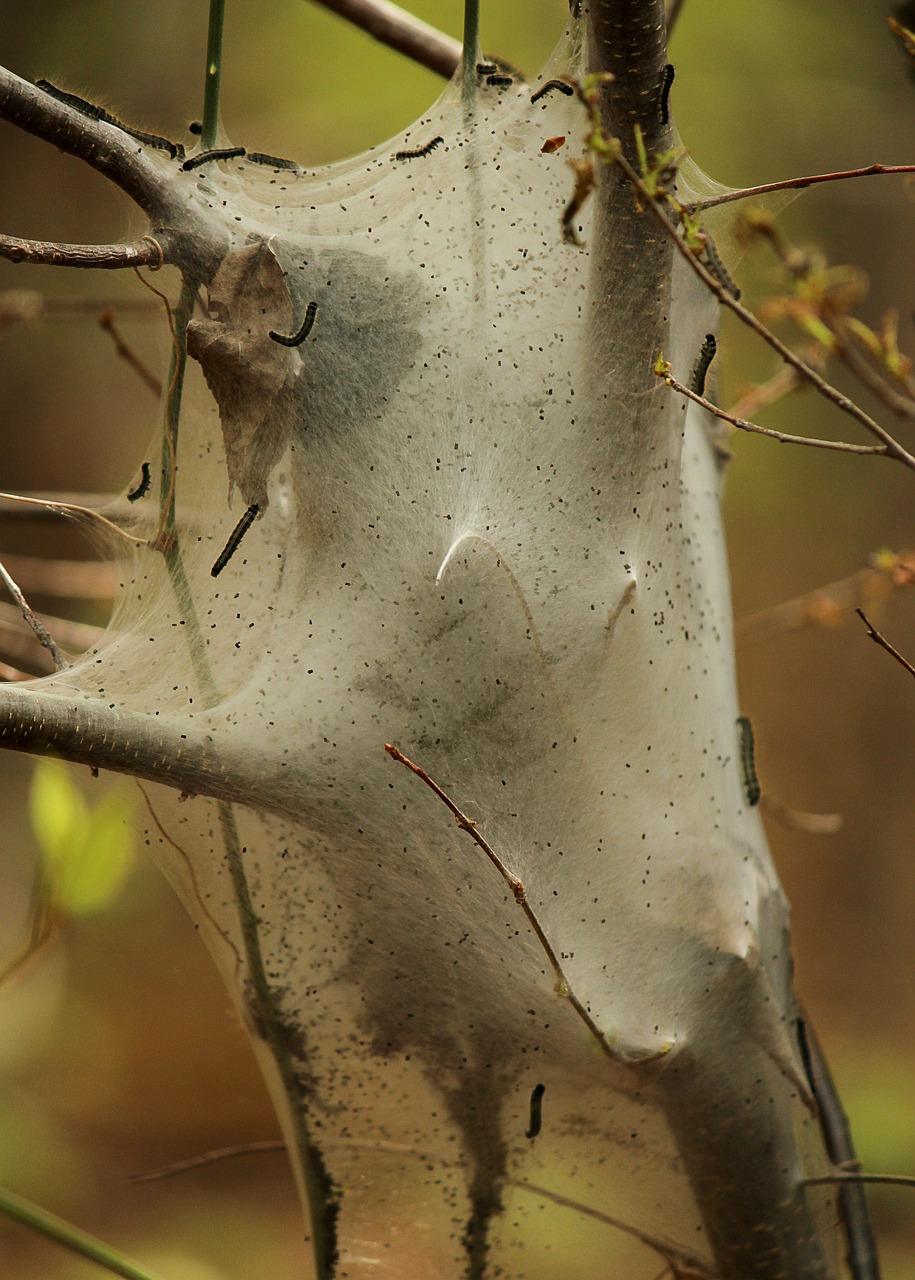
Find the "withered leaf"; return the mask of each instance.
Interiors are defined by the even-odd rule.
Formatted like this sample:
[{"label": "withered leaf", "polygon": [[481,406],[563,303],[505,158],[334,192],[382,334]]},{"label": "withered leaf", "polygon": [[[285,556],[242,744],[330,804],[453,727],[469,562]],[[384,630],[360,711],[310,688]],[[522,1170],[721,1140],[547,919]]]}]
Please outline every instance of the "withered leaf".
[{"label": "withered leaf", "polygon": [[285,449],[291,426],[289,391],[301,366],[301,355],[269,338],[270,329],[288,333],[293,323],[293,307],[281,266],[269,243],[259,242],[227,255],[209,286],[208,319],[192,320],[187,329],[187,353],[200,362],[207,383],[217,403],[225,445],[230,496],[237,485],[246,504],[267,508],[267,481]]}]

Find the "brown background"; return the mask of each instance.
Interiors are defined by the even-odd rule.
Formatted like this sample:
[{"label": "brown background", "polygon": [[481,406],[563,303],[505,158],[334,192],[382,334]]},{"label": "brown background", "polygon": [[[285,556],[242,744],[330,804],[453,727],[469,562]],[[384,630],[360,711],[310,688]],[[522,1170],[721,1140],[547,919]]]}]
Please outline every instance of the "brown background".
[{"label": "brown background", "polygon": [[[109,912],[71,926],[58,948],[11,990],[0,991],[0,1181],[121,1246],[174,1280],[283,1280],[306,1273],[300,1226],[282,1156],[254,1156],[149,1187],[129,1187],[126,1174],[220,1145],[275,1135],[275,1125],[245,1044],[201,947],[168,889],[141,856],[127,890]],[[756,727],[758,767],[765,791],[798,808],[844,813],[842,833],[826,839],[770,829],[777,862],[793,905],[798,986],[828,1048],[869,1169],[915,1172],[915,1035],[913,802],[915,682],[870,642],[854,617],[741,649],[742,704]],[[832,168],[915,160],[915,84],[885,22],[887,8],[870,0],[688,2],[673,46],[675,118],[696,160],[719,180],[735,186]],[[95,324],[100,306],[143,296],[128,276],[0,265],[0,289],[35,288],[50,296],[98,300],[79,318],[53,318],[0,331],[0,488],[110,491],[130,483],[156,425],[156,405]],[[303,0],[230,0],[222,114],[230,137],[253,148],[317,164],[382,140],[421,113],[440,83]],[[879,546],[915,550],[915,475],[882,460],[861,460],[740,438],[726,496],[737,617],[855,572]],[[1,0],[2,59],[18,73],[61,83],[136,125],[185,140],[187,123],[199,115],[206,22],[204,3],[35,0],[28,7]],[[872,280],[861,314],[873,322],[891,304],[902,312],[903,343],[912,349],[913,204],[907,180],[883,177],[819,189],[799,197],[782,220],[801,242],[817,241],[833,261],[859,263]],[[87,242],[126,239],[139,229],[126,201],[78,163],[0,125],[0,229],[11,234]],[[27,758],[2,758],[0,952],[11,952],[23,935],[35,848],[24,803],[32,767]],[[484,4],[484,45],[532,74],[562,25],[564,0],[491,0]],[[16,1227],[0,1224],[0,1271],[17,1279],[80,1280],[98,1272]],[[915,1278],[912,1191],[873,1192],[888,1280]],[[721,401],[776,370],[769,355],[724,323]],[[764,417],[768,425],[820,435],[854,431],[808,394]],[[872,617],[903,652],[915,657],[915,592],[875,607]],[[58,531],[0,522],[1,549],[51,555],[74,553]],[[167,350],[160,325],[121,310],[123,331],[158,366]],[[751,300],[778,288],[772,261],[761,253],[741,270]],[[416,11],[454,34],[460,31],[460,5],[426,0]],[[911,426],[899,434],[913,448]]]}]

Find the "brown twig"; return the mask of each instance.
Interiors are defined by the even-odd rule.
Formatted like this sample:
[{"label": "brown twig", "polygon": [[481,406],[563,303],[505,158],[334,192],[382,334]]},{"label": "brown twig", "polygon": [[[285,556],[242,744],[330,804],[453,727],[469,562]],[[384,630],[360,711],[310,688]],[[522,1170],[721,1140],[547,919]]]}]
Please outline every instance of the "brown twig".
[{"label": "brown twig", "polygon": [[619,1219],[539,1185],[509,1178],[506,1184],[549,1201],[561,1207],[570,1209],[627,1234],[657,1253],[663,1258],[676,1277],[692,1280],[716,1280],[717,1273],[706,1261],[663,1238],[650,1235]]},{"label": "brown twig", "polygon": [[69,663],[61,652],[53,638],[28,604],[21,590],[4,565],[0,561],[0,577],[15,601],[24,619],[33,632],[40,643],[50,654],[58,671],[68,669]]},{"label": "brown twig", "polygon": [[[87,650],[97,642],[102,633],[101,628],[58,617],[52,617],[42,613],[33,615],[38,624],[54,631],[61,643],[78,650]],[[0,625],[9,626],[21,625],[19,618],[19,611],[13,606],[0,601]]]},{"label": "brown twig", "polygon": [[120,269],[148,266],[156,270],[166,262],[163,248],[156,238],[148,236],[129,244],[85,245],[31,240],[0,234],[0,257],[15,263],[27,262],[32,264],[94,269]]},{"label": "brown twig", "polygon": [[141,1184],[170,1178],[205,1166],[248,1155],[282,1151],[286,1149],[286,1145],[282,1138],[249,1142],[212,1150],[197,1156],[183,1159],[144,1173],[129,1175],[127,1181],[132,1184]]},{"label": "brown twig", "polygon": [[[84,505],[45,497],[13,494],[0,492],[0,513],[8,514],[11,509],[3,504],[18,504],[76,520],[82,523],[92,523],[102,528],[108,532],[137,546],[147,546],[147,540],[135,537],[106,517],[99,511]],[[85,495],[90,498],[96,495]]]},{"label": "brown twig", "polygon": [[554,974],[556,993],[567,999],[605,1054],[616,1062],[624,1061],[631,1065],[647,1062],[666,1055],[669,1049],[641,1054],[637,1057],[623,1055],[618,1048],[612,1047],[584,1004],[579,1000],[568,983],[558,955],[528,901],[524,883],[509,871],[499,856],[480,833],[475,822],[463,813],[440,786],[422,768],[407,757],[394,744],[386,743],[383,747],[387,753],[422,780],[450,811],[460,829],[467,832],[496,869],[511,891],[516,903],[520,907],[540,945]]},{"label": "brown twig", "polygon": [[155,395],[161,395],[162,389],[162,381],[143,361],[123,338],[115,324],[113,308],[109,307],[102,312],[99,318],[99,325],[112,339],[115,345],[116,354],[123,358]]},{"label": "brown twig", "polygon": [[884,649],[906,670],[915,677],[915,667],[897,650],[889,643],[881,633],[874,628],[861,608],[857,608],[856,612],[866,626],[868,636]]},{"label": "brown twig", "polygon": [[735,637],[739,643],[752,643],[801,629],[809,625],[835,626],[858,606],[886,598],[892,591],[915,585],[915,552],[894,553],[880,552],[872,558],[871,567],[813,591],[737,620],[735,624]]},{"label": "brown twig", "polygon": [[451,78],[461,61],[461,43],[440,31],[387,0],[315,0],[321,6],[338,14],[353,25],[365,31],[380,42],[444,77]]},{"label": "brown twig", "polygon": [[890,449],[885,445],[864,445],[799,436],[785,433],[736,417],[677,380],[669,370],[669,366],[665,366],[668,371],[659,368],[656,372],[670,387],[736,428],[773,439],[780,443],[800,445],[859,455],[891,456]]},{"label": "brown twig", "polygon": [[[853,401],[842,393],[787,346],[750,311],[742,305],[688,247],[656,199],[652,198],[638,173],[622,154],[617,154],[615,161],[652,215],[659,223],[693,271],[715,297],[791,366],[825,398],[856,421],[886,447],[882,450],[857,446],[817,442],[817,446],[851,452],[883,452],[915,471],[915,457],[906,450],[878,423]],[[784,437],[784,442],[813,444],[802,437]],[[755,427],[761,434],[777,434]],[[714,412],[719,412],[714,406],[706,405]]]},{"label": "brown twig", "polygon": [[882,1184],[915,1187],[915,1176],[909,1175],[868,1174],[856,1171],[838,1170],[829,1174],[810,1177],[803,1180],[801,1185],[830,1185],[848,1183]]},{"label": "brown twig", "polygon": [[800,377],[797,371],[790,367],[785,367],[761,384],[749,387],[727,410],[734,418],[751,419],[762,409],[776,403],[798,388],[800,384]]},{"label": "brown twig", "polygon": [[760,799],[760,806],[787,829],[814,835],[835,835],[843,826],[843,816],[838,813],[817,814],[797,810],[786,805],[764,792]]},{"label": "brown twig", "polygon": [[884,174],[902,174],[915,172],[915,165],[905,165],[891,166],[880,164],[874,164],[866,167],[799,177],[732,191],[692,203],[689,207],[694,210],[701,211],[739,200],[761,196],[782,190],[801,189],[820,183],[832,182]]},{"label": "brown twig", "polygon": [[667,8],[665,20],[668,39],[673,31],[680,16],[685,4],[685,0],[670,0]]}]

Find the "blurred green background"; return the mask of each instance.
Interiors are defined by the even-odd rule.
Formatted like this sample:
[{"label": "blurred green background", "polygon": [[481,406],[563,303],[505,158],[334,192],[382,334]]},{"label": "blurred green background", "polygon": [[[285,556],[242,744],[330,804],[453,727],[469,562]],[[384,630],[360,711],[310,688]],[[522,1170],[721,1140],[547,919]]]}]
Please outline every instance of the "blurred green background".
[{"label": "blurred green background", "polygon": [[[0,997],[0,1181],[132,1252],[171,1280],[297,1280],[308,1272],[293,1192],[281,1155],[251,1156],[153,1185],[131,1186],[126,1175],[219,1146],[275,1136],[275,1123],[248,1049],[200,944],[167,886],[142,856],[115,906],[70,926],[57,946]],[[855,617],[746,646],[740,652],[742,706],[756,728],[758,768],[765,791],[799,809],[843,812],[844,828],[827,839],[769,827],[775,856],[793,906],[798,987],[832,1061],[868,1169],[915,1173],[915,839],[915,682],[869,641]],[[727,5],[688,0],[672,44],[674,117],[696,161],[719,181],[736,186],[827,169],[915,160],[915,83],[885,21],[890,8],[873,0],[731,0]],[[50,298],[93,300],[80,314],[58,311],[35,323],[0,326],[2,490],[112,491],[132,481],[155,427],[157,405],[96,324],[102,306],[113,303],[129,341],[159,368],[167,350],[162,322],[127,309],[142,293],[129,273],[72,273],[0,263],[0,290],[35,288]],[[382,141],[422,113],[441,83],[305,0],[229,0],[222,114],[228,135],[246,147],[318,164]],[[915,550],[915,476],[883,460],[850,458],[740,438],[726,496],[737,617],[858,571],[877,547]],[[0,0],[3,61],[21,75],[58,82],[137,126],[187,141],[188,122],[199,117],[207,14],[205,1],[33,0],[28,7]],[[860,313],[874,324],[889,305],[900,309],[903,346],[912,349],[914,191],[904,178],[881,177],[805,192],[781,217],[790,234],[866,271],[872,286]],[[0,230],[35,238],[104,242],[134,236],[140,226],[127,201],[79,163],[1,125]],[[25,803],[33,762],[0,754],[1,957],[15,950],[25,933],[36,848]],[[533,74],[562,29],[566,0],[484,0],[483,46]],[[20,1280],[81,1280],[101,1273],[19,1228],[0,1223],[0,1272]],[[870,1194],[888,1280],[915,1279],[915,1192],[877,1188]],[[776,370],[769,355],[725,321],[722,344],[722,403]],[[808,393],[765,414],[766,424],[818,435],[851,431]],[[73,555],[72,532],[2,520],[2,551]],[[871,618],[903,652],[915,657],[915,592],[875,605]],[[740,273],[751,301],[778,289],[773,262],[760,252]],[[423,0],[413,10],[454,35],[460,33],[461,5],[451,0]],[[89,605],[77,617],[100,622]]]}]

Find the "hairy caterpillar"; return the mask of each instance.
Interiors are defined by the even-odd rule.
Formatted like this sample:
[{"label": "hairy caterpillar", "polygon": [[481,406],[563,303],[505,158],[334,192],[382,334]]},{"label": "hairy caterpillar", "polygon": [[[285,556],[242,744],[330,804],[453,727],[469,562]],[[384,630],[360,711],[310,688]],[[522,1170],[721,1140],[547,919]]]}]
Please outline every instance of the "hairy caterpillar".
[{"label": "hairy caterpillar", "polygon": [[295,347],[302,344],[310,333],[315,321],[318,304],[313,301],[307,305],[305,317],[299,330],[293,336],[284,336],[270,329],[268,336],[277,343],[287,347]]},{"label": "hairy caterpillar", "polygon": [[711,363],[717,353],[717,342],[714,334],[708,334],[701,346],[699,357],[692,374],[689,389],[699,396],[704,396],[706,376]]},{"label": "hairy caterpillar", "polygon": [[224,548],[215,562],[211,570],[211,576],[216,577],[220,574],[234,554],[251,525],[259,513],[259,508],[257,504],[252,504],[247,509],[235,527]]},{"label": "hairy caterpillar", "polygon": [[532,1091],[530,1102],[530,1114],[529,1127],[525,1135],[529,1139],[533,1139],[540,1133],[542,1125],[542,1101],[546,1086],[539,1082]]},{"label": "hairy caterpillar", "polygon": [[671,87],[675,77],[675,70],[674,65],[667,63],[662,74],[662,79],[660,103],[660,118],[662,126],[668,124],[669,120],[669,96]]},{"label": "hairy caterpillar", "polygon": [[740,744],[741,762],[744,779],[745,793],[748,805],[752,807],[758,804],[761,794],[761,790],[755,768],[754,749],[754,738],[752,726],[748,717],[742,715],[737,721],[740,733]]},{"label": "hairy caterpillar", "polygon": [[40,79],[35,82],[37,86],[50,96],[88,117],[103,123],[111,124],[142,143],[168,152],[173,159],[184,156],[184,148],[166,138],[135,129],[123,123],[100,106],[89,102],[76,95],[60,89],[47,80]]},{"label": "hairy caterpillar", "polygon": [[402,150],[395,153],[393,158],[398,161],[408,160],[423,157],[428,155],[436,148],[444,142],[443,136],[437,136],[420,148],[409,150]]},{"label": "hairy caterpillar", "polygon": [[210,150],[185,160],[181,167],[185,171],[190,171],[212,160],[220,160],[246,156],[246,151],[244,147],[235,147]]},{"label": "hairy caterpillar", "polygon": [[273,156],[268,154],[256,152],[247,152],[246,156],[246,160],[257,164],[264,165],[278,169],[289,170],[297,170],[299,166],[295,162]]},{"label": "hairy caterpillar", "polygon": [[547,82],[542,86],[532,95],[530,100],[533,105],[540,99],[552,91],[557,91],[567,96],[573,95],[574,89],[570,85],[563,81],[558,79],[554,79]]},{"label": "hairy caterpillar", "polygon": [[126,494],[128,502],[134,502],[144,497],[150,488],[151,478],[151,469],[149,461],[143,461],[141,468],[141,479],[135,488]]}]

